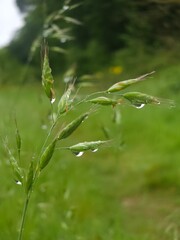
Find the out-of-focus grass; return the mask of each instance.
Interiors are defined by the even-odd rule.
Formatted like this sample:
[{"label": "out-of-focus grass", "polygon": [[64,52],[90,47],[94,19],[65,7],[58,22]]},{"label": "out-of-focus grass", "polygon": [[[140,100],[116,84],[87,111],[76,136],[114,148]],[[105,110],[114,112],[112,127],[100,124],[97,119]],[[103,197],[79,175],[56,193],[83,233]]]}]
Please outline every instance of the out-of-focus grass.
[{"label": "out-of-focus grass", "polygon": [[[94,113],[72,136],[68,141],[64,141],[64,146],[84,140],[98,140],[104,138],[103,132],[101,131],[102,123],[114,131],[114,137],[122,136],[117,140],[124,143],[121,150],[117,150],[118,141],[115,147],[102,148],[96,153],[86,153],[81,158],[77,158],[67,151],[57,149],[55,157],[42,175],[31,200],[25,231],[25,239],[44,240],[53,239],[102,240],[124,240],[157,240],[162,239],[167,240],[180,238],[180,211],[179,190],[180,186],[179,153],[180,142],[179,131],[179,83],[177,79],[180,74],[179,69],[174,67],[159,73],[151,80],[135,86],[136,90],[145,91],[149,94],[175,99],[177,107],[169,110],[168,106],[153,107],[149,106],[139,110],[129,106],[120,108],[122,120],[120,126],[116,130],[111,122],[112,108],[102,108],[99,113]],[[15,130],[13,117],[15,111],[22,138],[22,163],[24,167],[41,145],[46,132],[40,127],[46,124],[45,119],[48,114],[47,108],[48,104],[42,96],[42,89],[38,86],[26,86],[19,91],[17,87],[11,87],[1,88],[0,102],[1,112],[1,121],[0,126],[1,138],[8,137],[10,146],[14,149],[15,143],[14,134]],[[0,239],[16,239],[22,209],[23,197],[21,186],[15,185],[5,152],[1,146],[0,172],[2,184],[0,190]]]}]

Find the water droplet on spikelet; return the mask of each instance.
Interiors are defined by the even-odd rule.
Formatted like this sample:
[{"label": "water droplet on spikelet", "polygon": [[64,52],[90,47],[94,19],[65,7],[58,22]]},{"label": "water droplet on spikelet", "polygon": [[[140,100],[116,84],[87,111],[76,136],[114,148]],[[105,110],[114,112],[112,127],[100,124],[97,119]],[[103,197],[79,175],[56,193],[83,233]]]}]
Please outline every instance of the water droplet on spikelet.
[{"label": "water droplet on spikelet", "polygon": [[53,104],[55,102],[55,98],[52,98],[51,100],[51,104]]},{"label": "water droplet on spikelet", "polygon": [[80,157],[85,153],[82,151],[78,152],[73,152],[73,153],[76,157]]},{"label": "water droplet on spikelet", "polygon": [[22,185],[22,182],[17,180],[15,181],[17,185]]},{"label": "water droplet on spikelet", "polygon": [[92,149],[93,154],[94,153],[98,151],[98,148],[94,149]]},{"label": "water droplet on spikelet", "polygon": [[135,103],[137,104],[133,104],[131,105],[138,109],[140,109],[144,107],[146,105],[143,103],[138,104],[140,103]]}]

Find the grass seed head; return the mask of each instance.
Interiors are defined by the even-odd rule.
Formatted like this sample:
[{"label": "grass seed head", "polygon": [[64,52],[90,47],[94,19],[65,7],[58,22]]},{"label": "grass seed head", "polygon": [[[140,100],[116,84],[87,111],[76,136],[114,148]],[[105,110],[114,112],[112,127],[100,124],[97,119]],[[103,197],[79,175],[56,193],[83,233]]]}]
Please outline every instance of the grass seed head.
[{"label": "grass seed head", "polygon": [[58,113],[61,114],[66,113],[64,112],[68,111],[69,103],[69,99],[73,86],[71,85],[70,84],[67,90],[62,96],[58,104]]},{"label": "grass seed head", "polygon": [[155,71],[148,73],[137,78],[133,79],[125,80],[117,83],[111,86],[107,91],[108,93],[117,92],[122,90],[132,85],[133,84],[137,83],[146,79],[148,76],[153,74],[154,72]]},{"label": "grass seed head", "polygon": [[53,155],[55,148],[57,140],[55,139],[54,141],[47,146],[41,156],[39,163],[39,169],[40,171],[46,167],[51,159]]},{"label": "grass seed head", "polygon": [[21,145],[22,142],[21,139],[20,133],[17,125],[17,121],[15,117],[16,134],[15,133],[16,138],[16,142],[17,148],[19,159],[20,159]]},{"label": "grass seed head", "polygon": [[32,187],[34,180],[34,170],[33,161],[31,161],[28,171],[26,179],[26,183],[25,188],[27,194],[32,188]]},{"label": "grass seed head", "polygon": [[74,120],[70,123],[64,128],[62,130],[59,135],[57,139],[59,140],[64,139],[71,135],[82,123],[87,117],[88,117],[89,113],[85,113],[83,114]]},{"label": "grass seed head", "polygon": [[138,108],[140,108],[145,105],[147,104],[151,104],[160,105],[160,104],[171,107],[175,107],[175,104],[173,100],[165,99],[163,99],[149,95],[144,93],[138,92],[127,92],[122,95],[124,98],[131,102],[131,104]]},{"label": "grass seed head", "polygon": [[118,101],[113,99],[102,96],[100,97],[98,97],[90,100],[87,102],[90,102],[94,104],[104,105],[105,106],[110,105],[114,106],[118,104]]},{"label": "grass seed head", "polygon": [[99,141],[101,140],[97,141],[85,142],[79,143],[68,148],[70,150],[75,153],[82,152],[89,150],[93,151],[97,149],[98,149],[99,146],[104,144],[110,141]]},{"label": "grass seed head", "polygon": [[49,61],[47,53],[47,49],[45,47],[44,55],[42,71],[42,85],[47,96],[50,100],[52,104],[55,100],[55,96],[54,87],[53,85],[54,81],[51,71],[52,73],[51,67],[50,69]]},{"label": "grass seed head", "polygon": [[18,162],[11,152],[7,145],[7,142],[4,142],[4,146],[9,156],[9,162],[11,166],[15,180],[15,181],[20,183],[21,185],[23,182],[24,175],[22,170],[18,163]]},{"label": "grass seed head", "polygon": [[12,168],[12,169],[16,182],[18,182],[22,184],[23,183],[23,179],[24,175],[23,177],[23,172],[21,168],[20,168],[16,159],[12,156],[10,156],[10,161],[9,159],[10,163],[10,164]]},{"label": "grass seed head", "polygon": [[160,100],[156,97],[143,93],[139,92],[126,92],[128,93],[124,93],[123,96],[124,98],[128,100],[133,104],[160,104]]}]

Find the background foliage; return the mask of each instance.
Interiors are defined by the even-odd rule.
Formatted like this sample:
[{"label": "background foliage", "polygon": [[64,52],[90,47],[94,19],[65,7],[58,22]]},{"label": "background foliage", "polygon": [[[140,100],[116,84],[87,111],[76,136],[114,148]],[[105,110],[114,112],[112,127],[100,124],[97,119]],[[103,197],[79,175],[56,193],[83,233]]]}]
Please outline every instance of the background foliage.
[{"label": "background foliage", "polygon": [[[168,55],[168,62],[178,62],[178,58],[177,49],[179,49],[180,27],[178,19],[180,18],[180,3],[177,1],[141,1],[137,0],[133,1],[115,0],[110,1],[96,0],[98,1],[85,0],[77,7],[70,10],[70,6],[74,6],[80,2],[76,0],[59,1],[55,0],[51,1],[41,0],[37,1],[29,0],[17,0],[18,7],[25,15],[25,25],[16,35],[10,44],[9,49],[12,55],[14,55],[17,59],[23,63],[28,61],[31,48],[35,40],[40,36],[46,35],[50,46],[55,46],[61,49],[68,49],[68,53],[64,54],[51,51],[51,63],[55,72],[64,71],[72,64],[76,64],[78,74],[92,73],[108,67],[110,65],[121,65],[127,68],[131,65],[131,62],[138,62],[138,64],[145,61],[151,63],[151,68],[160,65],[164,64],[164,55]],[[63,16],[69,17],[69,20],[60,18],[54,21],[47,22],[47,18],[52,14],[64,7]],[[37,67],[40,58],[39,49],[38,47],[30,65]],[[59,34],[44,34],[45,30],[57,27]],[[138,69],[137,73],[149,70],[144,63],[140,70]],[[63,28],[67,31],[62,39],[62,32]],[[132,68],[133,73],[137,72]],[[155,62],[153,67],[151,62]]]}]

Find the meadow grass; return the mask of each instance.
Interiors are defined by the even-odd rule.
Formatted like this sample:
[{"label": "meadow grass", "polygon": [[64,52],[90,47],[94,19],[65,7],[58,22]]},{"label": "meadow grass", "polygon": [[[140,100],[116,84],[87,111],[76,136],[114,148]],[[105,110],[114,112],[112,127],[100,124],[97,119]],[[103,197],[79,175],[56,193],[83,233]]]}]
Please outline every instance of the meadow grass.
[{"label": "meadow grass", "polygon": [[[151,90],[147,93],[154,93],[158,96],[163,92],[162,97],[169,97],[176,100],[177,108],[170,109],[166,106],[159,107],[147,106],[142,109],[136,109],[130,106],[121,107],[121,123],[117,130],[111,122],[112,110],[110,106],[94,113],[87,122],[72,135],[69,139],[64,141],[64,147],[84,140],[88,141],[104,137],[101,127],[105,125],[110,128],[117,139],[114,147],[102,148],[96,153],[87,152],[79,159],[68,151],[58,151],[58,146],[52,161],[44,171],[35,187],[29,207],[24,234],[24,239],[43,240],[53,239],[102,240],[157,240],[162,239],[167,240],[180,238],[180,209],[179,190],[180,186],[179,157],[180,140],[178,131],[180,111],[178,105],[179,99],[177,95],[178,87],[177,77],[174,73],[179,73],[177,69],[173,68],[158,74],[157,78],[139,85],[142,90]],[[26,167],[36,151],[42,143],[46,130],[41,128],[47,124],[45,119],[49,113],[47,109],[48,103],[43,96],[41,87],[37,85],[30,86],[20,87],[9,86],[1,88],[0,102],[2,119],[0,126],[1,138],[8,137],[10,146],[15,146],[15,129],[13,117],[15,112],[21,134],[23,149],[22,153],[23,159],[22,165]],[[2,153],[0,173],[2,178],[0,201],[0,228],[0,239],[8,240],[17,238],[21,212],[24,197],[20,185],[15,186],[5,150],[1,148]],[[79,112],[73,112],[74,117],[79,115]],[[171,81],[168,80],[171,75]]]}]

